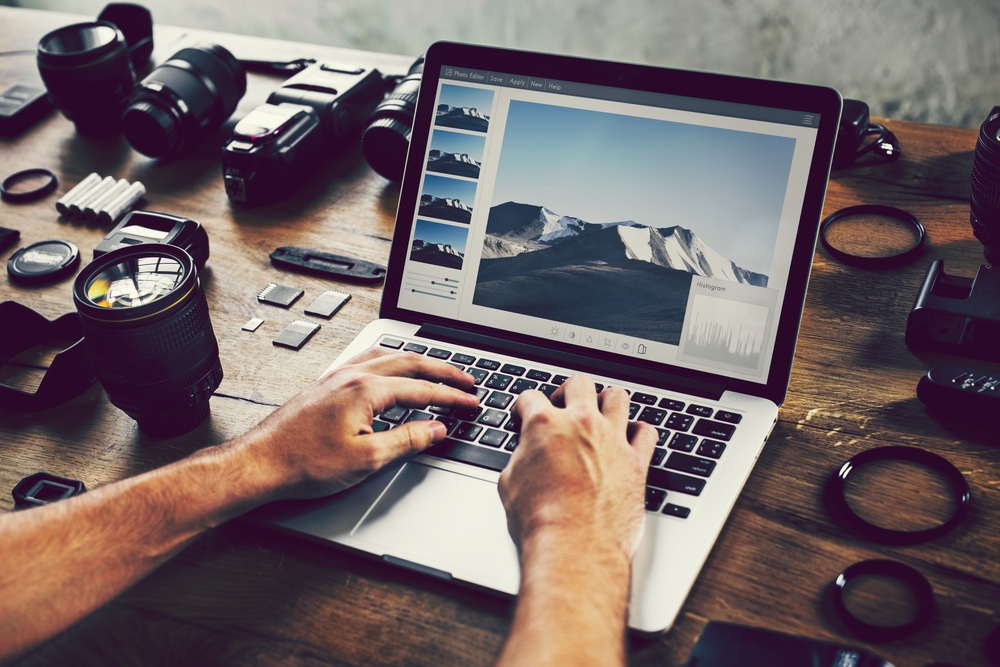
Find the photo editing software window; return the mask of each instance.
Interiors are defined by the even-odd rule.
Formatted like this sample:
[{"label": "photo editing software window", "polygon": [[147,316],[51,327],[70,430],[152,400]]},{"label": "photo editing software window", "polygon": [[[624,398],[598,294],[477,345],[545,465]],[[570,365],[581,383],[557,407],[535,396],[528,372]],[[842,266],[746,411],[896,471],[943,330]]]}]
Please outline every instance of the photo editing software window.
[{"label": "photo editing software window", "polygon": [[403,309],[765,384],[815,142],[818,118],[798,112],[443,66],[436,102],[398,305]]}]

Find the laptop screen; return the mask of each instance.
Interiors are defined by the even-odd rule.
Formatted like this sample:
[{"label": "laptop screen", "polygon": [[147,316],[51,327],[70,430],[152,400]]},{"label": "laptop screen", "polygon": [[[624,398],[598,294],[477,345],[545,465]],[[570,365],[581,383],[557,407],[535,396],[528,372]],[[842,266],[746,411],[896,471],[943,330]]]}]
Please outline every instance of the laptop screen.
[{"label": "laptop screen", "polygon": [[821,118],[813,113],[444,65],[436,78],[434,114],[423,157],[418,201],[412,213],[409,246],[396,305],[401,309],[620,356],[710,373],[754,383],[766,384]]}]

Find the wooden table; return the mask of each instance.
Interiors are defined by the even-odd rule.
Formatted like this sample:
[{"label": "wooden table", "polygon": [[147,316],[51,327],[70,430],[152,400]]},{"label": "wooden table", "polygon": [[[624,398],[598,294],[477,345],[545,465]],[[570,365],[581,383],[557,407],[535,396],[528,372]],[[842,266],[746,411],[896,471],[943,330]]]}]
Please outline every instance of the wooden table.
[{"label": "wooden table", "polygon": [[[903,342],[905,321],[929,259],[944,258],[948,272],[971,276],[982,261],[981,247],[969,231],[968,204],[975,131],[891,120],[905,155],[893,165],[858,167],[835,173],[829,186],[827,213],[852,204],[877,202],[903,207],[921,218],[928,231],[928,251],[923,260],[897,270],[873,271],[845,267],[817,250],[789,392],[773,434],[674,628],[661,637],[630,639],[630,662],[635,665],[681,665],[707,620],[724,620],[863,647],[833,615],[828,585],[845,566],[865,558],[888,557],[913,565],[931,580],[939,608],[930,625],[916,637],[870,647],[900,667],[939,661],[972,667],[989,664],[982,650],[984,636],[1000,622],[1000,456],[994,431],[935,422],[915,396],[916,382],[926,369],[955,359],[910,351]],[[213,252],[203,277],[225,373],[208,421],[184,437],[159,442],[142,435],[129,417],[110,404],[99,385],[60,407],[31,415],[0,414],[0,509],[13,510],[9,491],[20,478],[39,470],[83,480],[89,489],[148,470],[243,432],[313,380],[365,324],[377,316],[380,289],[335,284],[272,268],[267,255],[281,245],[309,246],[380,261],[386,261],[399,189],[370,171],[357,149],[346,151],[285,202],[258,209],[234,210],[223,191],[217,147],[233,122],[186,160],[159,164],[132,151],[124,140],[98,141],[79,137],[68,120],[56,113],[19,138],[0,140],[2,174],[40,165],[58,173],[60,195],[92,171],[146,183],[148,208],[189,215],[207,228]],[[82,665],[489,665],[509,630],[510,602],[236,521],[211,532],[129,592],[18,663],[25,665],[57,664],[60,659]],[[859,539],[832,522],[822,503],[821,485],[849,456],[878,445],[921,446],[946,457],[962,470],[974,491],[972,512],[955,532],[927,544],[892,549]],[[193,40],[217,41],[241,57],[313,57],[403,73],[411,58],[156,26],[154,60],[159,62]],[[53,195],[35,204],[0,204],[0,225],[21,230],[21,245],[53,237],[74,241],[86,259],[105,231],[58,220]],[[271,341],[321,290],[349,290],[353,299],[299,352],[272,346]],[[0,50],[33,49],[42,33],[83,17],[0,7]],[[16,299],[52,319],[73,309],[69,279],[47,288],[25,288],[3,281],[0,300]],[[31,387],[53,352],[42,349],[0,370],[0,379]],[[256,303],[256,293],[272,280],[306,290],[303,299],[288,311]],[[234,119],[262,103],[281,78],[253,75]],[[31,76],[33,58],[13,56],[0,60],[0,89],[18,69]],[[901,491],[929,494],[921,471],[905,470],[899,477]],[[255,315],[266,321],[254,334],[239,329]]]}]

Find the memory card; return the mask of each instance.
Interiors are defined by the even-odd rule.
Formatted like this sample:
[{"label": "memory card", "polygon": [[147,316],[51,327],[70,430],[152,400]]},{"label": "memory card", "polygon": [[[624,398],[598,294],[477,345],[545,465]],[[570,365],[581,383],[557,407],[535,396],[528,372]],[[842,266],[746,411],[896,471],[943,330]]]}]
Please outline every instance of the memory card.
[{"label": "memory card", "polygon": [[262,318],[251,318],[242,326],[242,330],[252,332],[256,331],[264,321]]},{"label": "memory card", "polygon": [[259,293],[257,297],[259,302],[266,303],[286,308],[290,307],[297,299],[303,295],[303,290],[277,284],[272,282]]},{"label": "memory card", "polygon": [[272,340],[273,345],[286,347],[297,350],[301,348],[321,327],[317,324],[301,320],[296,320],[287,326],[276,338]]},{"label": "memory card", "polygon": [[351,299],[351,295],[346,293],[331,290],[327,290],[317,298],[306,308],[304,312],[310,315],[314,315],[330,319],[345,303]]}]

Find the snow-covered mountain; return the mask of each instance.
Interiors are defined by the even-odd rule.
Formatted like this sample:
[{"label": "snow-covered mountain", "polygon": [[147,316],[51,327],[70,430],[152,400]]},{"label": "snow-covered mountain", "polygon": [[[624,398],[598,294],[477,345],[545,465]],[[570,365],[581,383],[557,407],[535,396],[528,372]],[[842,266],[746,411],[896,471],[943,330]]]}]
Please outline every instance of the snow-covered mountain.
[{"label": "snow-covered mountain", "polygon": [[457,107],[442,103],[438,105],[437,112],[438,116],[448,115],[449,116],[464,116],[477,118],[485,120],[489,120],[489,117],[484,114],[473,107]]},{"label": "snow-covered mountain", "polygon": [[438,205],[451,207],[471,212],[472,209],[468,206],[464,204],[458,198],[447,198],[432,196],[434,195],[425,194],[421,196],[420,202],[421,206],[434,204]]},{"label": "snow-covered mountain", "polygon": [[[613,260],[623,250],[623,259],[637,260],[701,276],[766,287],[768,277],[741,267],[712,249],[691,230],[677,226],[656,229],[633,221],[593,224],[568,216],[561,216],[545,207],[508,202],[491,208],[484,251],[484,258],[509,257],[564,245],[577,238],[581,242],[569,244],[572,248],[577,248],[591,260],[599,259],[591,256],[597,240],[604,246],[605,260]],[[558,253],[562,261],[570,248]],[[605,231],[610,229],[617,239],[613,240]]]},{"label": "snow-covered mountain", "polygon": [[429,153],[429,159],[433,161],[439,161],[444,162],[448,161],[465,163],[477,166],[481,166],[481,163],[471,158],[468,154],[450,153],[436,149],[432,149]]},{"label": "snow-covered mountain", "polygon": [[454,255],[462,257],[462,253],[449,244],[431,243],[418,239],[414,239],[411,249],[415,251],[420,250],[431,251]]}]

